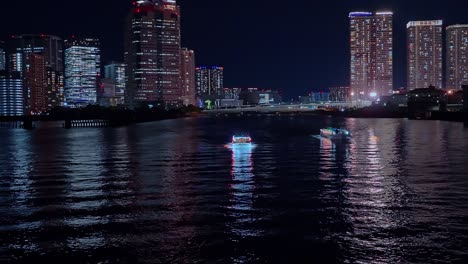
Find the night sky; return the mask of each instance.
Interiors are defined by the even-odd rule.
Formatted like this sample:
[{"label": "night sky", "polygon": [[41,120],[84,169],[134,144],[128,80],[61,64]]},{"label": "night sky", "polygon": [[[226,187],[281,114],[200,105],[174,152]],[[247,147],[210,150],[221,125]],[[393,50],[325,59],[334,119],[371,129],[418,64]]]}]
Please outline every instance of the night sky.
[{"label": "night sky", "polygon": [[[365,11],[388,10],[395,12],[394,22],[395,42],[395,87],[406,86],[406,23],[411,20],[444,19],[444,26],[460,23],[468,23],[468,0],[369,0],[283,1],[252,0],[248,1],[218,0],[178,0],[182,10],[182,38],[183,46],[196,50],[197,65],[217,65],[225,67],[225,87],[254,87],[280,89],[286,97],[296,96],[310,92],[324,90],[330,86],[347,85],[349,76],[349,30],[348,13],[352,11]],[[66,37],[71,35],[100,37],[103,43],[103,63],[113,60],[123,60],[123,30],[125,18],[131,6],[131,0],[83,0],[75,1],[53,0],[11,0],[2,2],[0,21],[0,39],[5,39],[14,34],[31,33],[51,34]]]}]

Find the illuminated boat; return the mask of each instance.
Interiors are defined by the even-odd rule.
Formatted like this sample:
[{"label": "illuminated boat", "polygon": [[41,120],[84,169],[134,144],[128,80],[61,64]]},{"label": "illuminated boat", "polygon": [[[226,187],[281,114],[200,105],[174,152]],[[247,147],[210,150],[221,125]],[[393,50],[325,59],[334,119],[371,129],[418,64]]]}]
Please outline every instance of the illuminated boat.
[{"label": "illuminated boat", "polygon": [[320,129],[320,136],[333,140],[342,140],[349,139],[351,136],[351,132],[345,129],[331,128]]},{"label": "illuminated boat", "polygon": [[251,144],[252,142],[252,141],[251,137],[247,136],[233,136],[232,140],[232,144]]}]

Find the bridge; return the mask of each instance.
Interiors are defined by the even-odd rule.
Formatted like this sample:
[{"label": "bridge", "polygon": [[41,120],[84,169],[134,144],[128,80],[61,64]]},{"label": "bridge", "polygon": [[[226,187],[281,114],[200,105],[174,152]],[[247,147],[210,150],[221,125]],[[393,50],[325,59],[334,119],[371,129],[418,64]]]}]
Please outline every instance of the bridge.
[{"label": "bridge", "polygon": [[354,101],[352,102],[322,102],[318,103],[298,104],[289,104],[267,105],[257,105],[255,106],[249,105],[233,108],[221,108],[210,110],[205,110],[204,113],[211,114],[229,114],[246,113],[250,112],[255,113],[301,113],[311,112],[323,109],[338,109],[361,108],[366,107],[372,104],[370,101]]}]

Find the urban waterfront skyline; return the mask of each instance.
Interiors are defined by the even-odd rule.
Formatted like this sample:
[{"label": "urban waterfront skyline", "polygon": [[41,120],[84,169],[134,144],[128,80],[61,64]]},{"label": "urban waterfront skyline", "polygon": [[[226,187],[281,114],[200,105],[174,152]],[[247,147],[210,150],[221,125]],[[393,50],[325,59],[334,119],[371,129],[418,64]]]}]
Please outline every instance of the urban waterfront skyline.
[{"label": "urban waterfront skyline", "polygon": [[277,2],[263,0],[241,1],[197,0],[82,0],[78,2],[22,0],[5,3],[0,21],[0,107],[0,263],[419,263],[468,263],[468,29],[467,4],[455,6],[455,1],[410,0],[410,4],[392,0],[313,1]]},{"label": "urban waterfront skyline", "polygon": [[[261,94],[263,89],[258,89],[256,94],[244,95],[242,99],[225,94],[224,67],[214,66],[201,66],[195,59],[195,50],[182,47],[181,21],[183,12],[177,1],[159,0],[134,1],[127,14],[124,29],[125,42],[124,61],[117,63],[113,61],[103,67],[101,38],[73,37],[63,40],[53,35],[37,34],[12,35],[7,41],[6,49],[7,72],[2,74],[4,90],[15,90],[17,84],[7,79],[21,78],[23,89],[23,113],[27,115],[44,114],[56,106],[79,107],[95,104],[103,106],[126,106],[132,109],[142,106],[157,107],[168,109],[191,105],[206,107],[203,103],[214,102],[217,107],[241,105],[247,101],[257,105],[271,101],[268,94]],[[338,96],[351,101],[356,100],[377,101],[392,94],[398,88],[394,84],[394,44],[394,12],[386,10],[378,10],[374,12],[349,12],[349,63],[350,78],[346,84],[332,87],[350,87],[348,96]],[[442,37],[444,33],[442,20],[409,21],[406,26],[407,58],[407,90],[432,86],[441,89],[445,89],[443,74],[443,55],[446,51],[446,84],[461,91],[461,86],[468,82],[468,71],[466,49],[468,45],[467,34],[460,25],[447,26],[446,50]],[[20,103],[16,97],[8,95],[1,100],[6,101],[3,112],[18,115],[8,107]],[[276,89],[270,87],[268,91],[275,90],[279,98],[291,93],[290,88]],[[299,102],[316,101],[301,95]],[[308,77],[304,76],[290,81],[294,82]],[[320,88],[321,93],[329,88]],[[313,95],[313,90],[306,94]]]},{"label": "urban waterfront skyline", "polygon": [[[338,40],[348,35],[347,14],[354,11],[390,10],[394,12],[395,44],[395,88],[406,86],[405,25],[409,20],[444,19],[444,25],[461,24],[466,22],[459,9],[466,4],[448,0],[442,4],[430,1],[424,1],[424,10],[415,7],[423,1],[409,3],[400,3],[365,1],[357,3],[341,3],[336,7],[326,3],[319,6],[324,11],[307,18],[295,28],[276,27],[277,32],[287,37],[293,35],[300,37],[301,42],[270,42],[272,35],[266,27],[268,23],[276,25],[269,11],[276,11],[277,7],[269,5],[262,1],[250,1],[248,10],[244,10],[247,17],[255,12],[259,17],[254,27],[246,27],[247,22],[234,20],[238,27],[237,31],[225,21],[242,7],[227,3],[219,3],[212,1],[180,1],[183,18],[182,24],[183,46],[189,47],[197,52],[197,65],[221,65],[230,70],[226,72],[226,87],[269,87],[273,89],[282,89],[284,94],[290,97],[314,90],[322,90],[330,86],[347,85],[349,68],[343,66],[348,59],[348,44]],[[67,27],[50,23],[46,19],[30,26],[12,25],[6,29],[1,29],[2,40],[11,35],[26,32],[46,32],[64,37],[79,33],[102,37],[103,43],[103,64],[113,60],[122,61],[123,45],[123,31],[124,20],[130,4],[126,1],[117,1],[114,7],[93,5],[94,10],[85,9],[86,3],[76,8],[78,13],[90,14],[90,18],[85,21],[77,18],[69,21],[75,14],[65,20],[60,12],[51,17],[69,22]],[[272,59],[265,59],[266,55],[280,46],[288,47],[287,55],[276,56],[275,63],[287,65],[292,69],[281,74],[278,68],[273,68]],[[324,37],[322,44],[312,42],[311,35],[300,33],[300,30],[306,27]],[[40,5],[33,3],[32,6],[47,13],[45,6],[52,10],[60,10],[61,6],[51,1]],[[212,24],[213,30],[199,30],[203,24],[209,25],[206,13],[210,13],[212,21],[217,20],[219,25],[223,25],[223,30],[217,30],[218,26]],[[234,37],[242,29],[248,41],[240,45]],[[316,52],[322,46],[334,51],[330,57]],[[325,22],[327,30],[316,25],[315,20]],[[18,4],[6,2],[6,8],[15,8]],[[298,3],[299,7],[304,7],[305,11],[310,3]],[[104,16],[99,18],[92,17],[96,12]],[[214,39],[218,40],[217,48],[213,48]],[[244,61],[234,55],[240,52]],[[304,53],[306,43],[309,47],[308,52]],[[291,16],[288,8],[285,16]],[[260,48],[259,43],[268,43]],[[106,30],[111,24],[113,30]],[[296,76],[308,76],[301,79]],[[90,23],[97,20],[101,23]],[[246,65],[240,68],[241,62]],[[300,51],[302,56],[298,57]]]}]

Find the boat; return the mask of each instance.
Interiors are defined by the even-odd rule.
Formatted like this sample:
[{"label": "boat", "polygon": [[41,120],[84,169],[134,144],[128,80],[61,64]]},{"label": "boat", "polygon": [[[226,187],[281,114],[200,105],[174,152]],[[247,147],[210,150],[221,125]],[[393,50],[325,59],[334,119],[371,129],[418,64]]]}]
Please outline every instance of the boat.
[{"label": "boat", "polygon": [[232,139],[232,143],[235,144],[251,144],[252,142],[252,141],[251,137],[247,136],[233,136]]},{"label": "boat", "polygon": [[334,128],[328,127],[330,128],[325,128],[320,130],[320,136],[326,138],[333,140],[342,140],[349,139],[351,136],[351,132],[345,129]]}]

